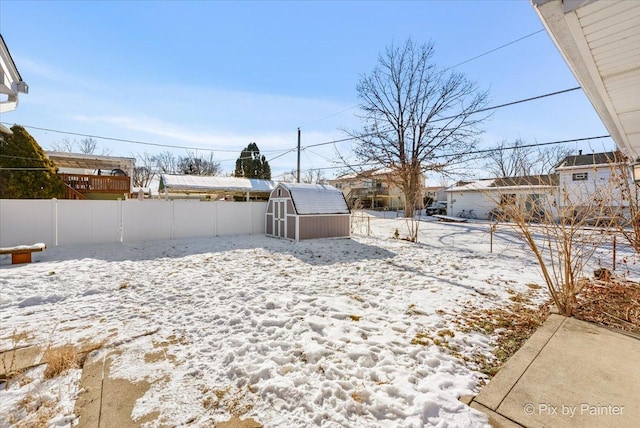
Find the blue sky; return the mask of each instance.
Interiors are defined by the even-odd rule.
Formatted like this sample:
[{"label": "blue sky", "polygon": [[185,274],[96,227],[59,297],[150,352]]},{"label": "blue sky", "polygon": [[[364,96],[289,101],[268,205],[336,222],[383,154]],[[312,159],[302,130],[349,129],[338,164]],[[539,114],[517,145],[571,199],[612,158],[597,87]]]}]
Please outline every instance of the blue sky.
[{"label": "blue sky", "polygon": [[[1,122],[159,144],[193,147],[207,157],[210,149],[229,174],[241,149],[254,140],[269,159],[296,145],[297,128],[301,126],[303,146],[346,137],[341,128],[358,129],[356,86],[360,75],[374,69],[379,52],[394,41],[401,42],[410,37],[419,42],[433,41],[436,49],[435,62],[442,67],[450,67],[543,28],[529,0],[493,1],[415,1],[407,2],[367,1],[271,2],[75,1],[57,2],[0,0],[0,29],[21,74],[30,87],[29,95],[21,95],[19,109],[2,115]],[[577,82],[545,31],[455,68],[490,93],[490,106],[577,86]],[[498,110],[485,125],[482,147],[519,138],[531,143],[604,135],[608,134],[582,90]],[[348,156],[351,142],[303,150],[302,170],[331,166],[337,150]],[[118,157],[165,151],[167,148],[98,139],[99,151],[103,149]],[[71,140],[84,137],[27,128],[45,149],[66,137]],[[296,154],[292,152],[270,162],[275,176],[296,167]],[[597,140],[573,145],[587,152],[613,148],[610,140]],[[328,178],[341,170],[324,170]],[[186,149],[170,149],[177,154],[185,154]]]}]

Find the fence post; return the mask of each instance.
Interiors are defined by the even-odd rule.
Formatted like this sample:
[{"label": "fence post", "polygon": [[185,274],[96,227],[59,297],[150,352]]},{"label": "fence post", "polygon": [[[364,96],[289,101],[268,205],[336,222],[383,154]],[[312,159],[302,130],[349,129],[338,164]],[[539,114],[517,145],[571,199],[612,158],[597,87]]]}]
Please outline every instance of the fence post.
[{"label": "fence post", "polygon": [[493,238],[495,227],[497,225],[493,224],[490,227],[490,253],[493,253]]},{"label": "fence post", "polygon": [[367,236],[370,236],[370,223],[371,217],[367,217],[368,222],[367,229]]},{"label": "fence post", "polygon": [[117,207],[118,207],[117,211],[119,226],[119,242],[122,243],[123,241],[124,234],[123,213],[122,199],[118,197],[117,202]]},{"label": "fence post", "polygon": [[615,271],[616,267],[616,258],[617,242],[615,234],[613,237],[613,269],[611,270]]},{"label": "fence post", "polygon": [[53,236],[54,246],[57,247],[59,243],[58,216],[58,207],[57,198],[52,198],[53,220],[53,230],[54,238]]},{"label": "fence post", "polygon": [[172,199],[170,202],[170,239],[175,239],[175,200]]}]

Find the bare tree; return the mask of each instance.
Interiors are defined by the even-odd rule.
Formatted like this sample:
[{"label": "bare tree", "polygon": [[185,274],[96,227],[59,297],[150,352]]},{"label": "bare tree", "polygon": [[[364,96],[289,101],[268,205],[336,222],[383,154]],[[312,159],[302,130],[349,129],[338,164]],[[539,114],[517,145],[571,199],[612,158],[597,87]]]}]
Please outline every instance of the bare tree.
[{"label": "bare tree", "polygon": [[640,253],[640,182],[634,182],[633,172],[628,159],[623,157],[621,153],[617,153],[618,158],[616,162],[612,165],[611,180],[617,191],[611,193],[616,196],[618,211],[615,215],[612,226],[626,239],[636,253]]},{"label": "bare tree", "polygon": [[155,172],[153,156],[145,152],[145,153],[136,155],[136,161],[137,165],[134,169],[133,178],[133,186],[140,187],[147,188],[155,176]]},{"label": "bare tree", "polygon": [[556,165],[573,151],[565,146],[557,146],[542,148],[535,148],[528,145],[522,139],[517,139],[513,144],[509,144],[504,140],[496,144],[487,156],[486,168],[494,177],[510,177],[527,176],[548,174],[552,172]]},{"label": "bare tree", "polygon": [[573,150],[566,146],[560,145],[558,146],[552,146],[544,148],[539,148],[537,152],[537,159],[536,166],[532,175],[539,175],[552,173],[554,170],[562,160],[573,153]]},{"label": "bare tree", "polygon": [[[405,196],[405,217],[413,217],[414,209],[421,205],[421,177],[424,172],[432,171],[446,174],[453,165],[468,157],[467,153],[475,148],[481,131],[479,127],[487,116],[473,113],[487,105],[487,92],[481,91],[462,74],[453,72],[447,73],[440,71],[432,61],[435,51],[432,43],[419,45],[409,39],[402,45],[391,44],[378,59],[378,64],[370,74],[361,77],[356,89],[361,102],[360,106],[364,129],[360,132],[349,132],[359,142],[353,151],[362,162],[393,170],[396,183],[402,190]],[[417,228],[411,231],[412,237],[417,238]]]},{"label": "bare tree", "polygon": [[190,153],[186,156],[182,156],[178,158],[177,163],[178,170],[183,174],[213,176],[218,175],[221,171],[221,167],[219,162],[214,161],[213,157],[213,153],[210,153],[209,158],[203,158],[198,156],[194,153]]},{"label": "bare tree", "polygon": [[[327,180],[322,170],[314,169],[309,169],[301,174],[300,182],[309,184],[313,183],[322,184],[326,184]],[[288,172],[283,174],[281,181],[294,183],[297,182],[297,169],[293,169]]]},{"label": "bare tree", "polygon": [[[75,140],[71,141],[67,138],[62,139],[60,142],[54,142],[51,146],[54,151],[61,152],[65,152],[74,153],[77,145],[79,153],[86,154],[94,154],[97,148],[97,140],[91,137],[88,137],[81,140]],[[105,156],[110,154],[111,150],[103,148],[101,151],[101,155]]]},{"label": "bare tree", "polygon": [[308,169],[305,173],[301,179],[301,182],[306,183],[325,184],[327,181],[322,170],[314,169]]},{"label": "bare tree", "polygon": [[178,172],[178,160],[172,152],[168,151],[164,151],[152,156],[151,159],[156,171],[162,173],[170,174],[174,174]]},{"label": "bare tree", "polygon": [[[539,190],[532,188],[529,195],[516,195],[506,203],[502,200],[500,217],[496,220],[508,220],[502,227],[513,228],[528,246],[536,259],[549,292],[560,312],[570,317],[578,306],[576,297],[587,283],[582,274],[599,246],[608,239],[608,235],[598,228],[589,227],[589,220],[600,217],[606,212],[610,202],[596,195],[572,194],[570,190],[561,186],[558,200],[554,194],[540,197]],[[538,212],[542,221],[532,224],[532,212]]]},{"label": "bare tree", "polygon": [[83,139],[79,141],[78,145],[79,147],[80,153],[87,154],[93,154],[95,151],[97,147],[97,141],[94,139],[90,137]]},{"label": "bare tree", "polygon": [[487,163],[486,168],[494,177],[513,177],[530,175],[531,164],[531,160],[533,149],[528,147],[524,147],[522,142],[519,138],[513,145],[509,144],[504,140],[496,144],[487,156]]},{"label": "bare tree", "polygon": [[75,142],[70,141],[68,138],[63,138],[61,141],[52,143],[51,146],[52,150],[58,152],[67,152],[72,153],[74,150]]}]

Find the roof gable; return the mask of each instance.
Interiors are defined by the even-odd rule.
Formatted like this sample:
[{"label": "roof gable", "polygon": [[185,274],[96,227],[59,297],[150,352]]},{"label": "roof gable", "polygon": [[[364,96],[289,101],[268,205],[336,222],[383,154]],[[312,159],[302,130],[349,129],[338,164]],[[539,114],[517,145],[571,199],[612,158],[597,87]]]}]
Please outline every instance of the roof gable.
[{"label": "roof gable", "polygon": [[322,214],[349,214],[350,212],[342,192],[338,189],[330,185],[314,184],[288,183],[279,183],[278,186],[281,186],[289,191],[297,214],[301,215]]}]

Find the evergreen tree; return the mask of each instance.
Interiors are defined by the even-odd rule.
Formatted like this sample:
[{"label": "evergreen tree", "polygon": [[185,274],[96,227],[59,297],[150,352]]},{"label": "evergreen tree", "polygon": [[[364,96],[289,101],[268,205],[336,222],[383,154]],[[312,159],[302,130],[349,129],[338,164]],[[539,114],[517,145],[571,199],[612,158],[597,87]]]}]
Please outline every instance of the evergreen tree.
[{"label": "evergreen tree", "polygon": [[63,198],[65,194],[65,189],[63,181],[56,173],[54,164],[46,156],[43,150],[32,136],[22,126],[14,125],[11,129],[14,135],[5,135],[0,141],[0,198],[11,199],[38,199]]},{"label": "evergreen tree", "polygon": [[236,160],[236,166],[234,176],[238,177],[255,178],[269,180],[271,179],[271,170],[265,156],[260,154],[259,148],[255,142],[249,144],[246,148],[242,150],[240,157]]}]

